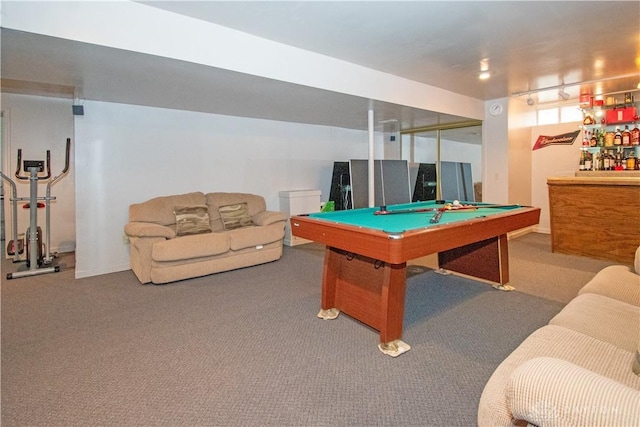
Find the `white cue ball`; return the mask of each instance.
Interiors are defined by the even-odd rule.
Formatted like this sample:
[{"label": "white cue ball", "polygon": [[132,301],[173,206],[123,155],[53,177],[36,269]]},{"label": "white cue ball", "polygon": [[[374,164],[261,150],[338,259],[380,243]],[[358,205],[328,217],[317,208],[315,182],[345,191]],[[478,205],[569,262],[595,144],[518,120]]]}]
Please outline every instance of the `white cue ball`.
[{"label": "white cue ball", "polygon": [[454,200],[453,202],[453,206],[460,206],[460,204],[459,200]]}]

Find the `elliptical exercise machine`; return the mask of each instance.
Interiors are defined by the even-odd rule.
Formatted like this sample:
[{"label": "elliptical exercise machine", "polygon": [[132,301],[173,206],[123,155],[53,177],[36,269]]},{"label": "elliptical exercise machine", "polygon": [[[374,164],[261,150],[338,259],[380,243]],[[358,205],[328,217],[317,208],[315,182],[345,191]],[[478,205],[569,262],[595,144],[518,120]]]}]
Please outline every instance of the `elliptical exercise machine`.
[{"label": "elliptical exercise machine", "polygon": [[[13,262],[26,261],[27,270],[7,274],[7,279],[11,279],[57,272],[61,271],[59,266],[49,266],[57,254],[50,254],[50,202],[57,198],[51,196],[51,186],[64,176],[69,169],[70,149],[70,138],[67,138],[66,145],[65,167],[59,175],[51,178],[50,163],[50,150],[46,150],[46,160],[22,160],[22,150],[18,148],[17,157],[17,164],[15,176],[18,180],[28,180],[30,184],[30,197],[17,198],[17,187],[15,182],[0,171],[0,176],[10,184],[12,189],[12,195],[11,199],[13,210],[12,232],[13,238],[8,244],[7,253],[13,256]],[[26,243],[26,260],[21,259],[20,255],[23,253],[25,244],[24,237],[18,240],[17,225],[17,210],[18,202],[28,201],[30,216],[29,228],[25,234],[27,238]],[[37,222],[37,209],[43,205],[37,202],[43,200],[46,213],[46,245],[42,241],[42,231]],[[38,197],[38,181],[44,181],[48,180],[45,197]],[[45,175],[40,174],[46,171]]]}]

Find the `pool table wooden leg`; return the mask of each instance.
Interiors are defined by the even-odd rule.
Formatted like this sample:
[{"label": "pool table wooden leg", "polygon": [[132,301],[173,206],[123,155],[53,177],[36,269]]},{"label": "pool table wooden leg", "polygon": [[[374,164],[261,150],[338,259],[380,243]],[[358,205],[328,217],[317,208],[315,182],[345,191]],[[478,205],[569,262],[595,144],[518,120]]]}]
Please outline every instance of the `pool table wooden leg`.
[{"label": "pool table wooden leg", "polygon": [[381,320],[380,331],[380,342],[385,343],[402,338],[406,285],[406,263],[401,264],[385,264],[384,268],[381,295],[381,307],[380,312]]},{"label": "pool table wooden leg", "polygon": [[[384,345],[398,341],[408,350],[408,345],[401,342],[403,327],[406,281],[406,263],[396,264],[390,264],[334,248],[326,247],[323,271],[321,313],[334,313],[337,309],[379,331],[380,335],[380,343]],[[332,317],[319,315],[319,317],[328,318]]]}]

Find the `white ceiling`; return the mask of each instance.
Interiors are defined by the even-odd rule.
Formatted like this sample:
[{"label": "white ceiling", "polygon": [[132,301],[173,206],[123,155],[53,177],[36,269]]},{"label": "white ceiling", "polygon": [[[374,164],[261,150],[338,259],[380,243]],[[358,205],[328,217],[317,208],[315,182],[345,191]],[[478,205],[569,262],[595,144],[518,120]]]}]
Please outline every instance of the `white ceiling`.
[{"label": "white ceiling", "polygon": [[[635,73],[640,75],[640,63],[635,62],[640,55],[640,2],[634,1],[371,1],[251,1],[247,2],[209,1],[153,1],[143,3],[246,32],[254,35],[323,54],[484,100],[506,97],[516,92],[562,84]],[[480,82],[476,77],[481,59],[489,58],[490,69],[496,73],[489,82]]]},{"label": "white ceiling", "polygon": [[[235,29],[268,39],[329,56],[482,100],[508,97],[516,93],[566,84],[574,99],[582,92],[616,92],[636,88],[640,78],[640,2],[634,1],[443,1],[371,1],[282,1],[154,1],[140,3]],[[371,100],[175,60],[22,32],[2,28],[2,73],[4,91],[18,91],[18,86],[63,91],[65,87],[80,87],[83,97],[88,99],[354,128],[367,129],[366,114]],[[379,120],[399,119],[403,129],[459,121],[465,118],[377,102],[375,108]],[[487,82],[477,79],[481,61],[486,57],[493,75]],[[554,102],[558,99],[557,88],[546,93]],[[573,83],[601,79],[603,83],[579,85]],[[147,79],[141,70],[153,70],[154,80]],[[544,94],[536,95],[536,101],[545,101]]]}]

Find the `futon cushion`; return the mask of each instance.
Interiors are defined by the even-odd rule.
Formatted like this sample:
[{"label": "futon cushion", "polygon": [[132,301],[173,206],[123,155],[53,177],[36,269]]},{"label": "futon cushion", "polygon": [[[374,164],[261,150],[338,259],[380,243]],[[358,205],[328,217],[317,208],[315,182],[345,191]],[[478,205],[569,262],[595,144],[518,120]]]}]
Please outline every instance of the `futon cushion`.
[{"label": "futon cushion", "polygon": [[249,214],[247,203],[243,202],[219,207],[218,210],[225,230],[231,230],[252,225],[253,223]]},{"label": "futon cushion", "polygon": [[176,228],[176,236],[182,236],[196,234],[210,233],[211,231],[208,209],[207,205],[198,205],[196,206],[175,206],[174,209]]}]

